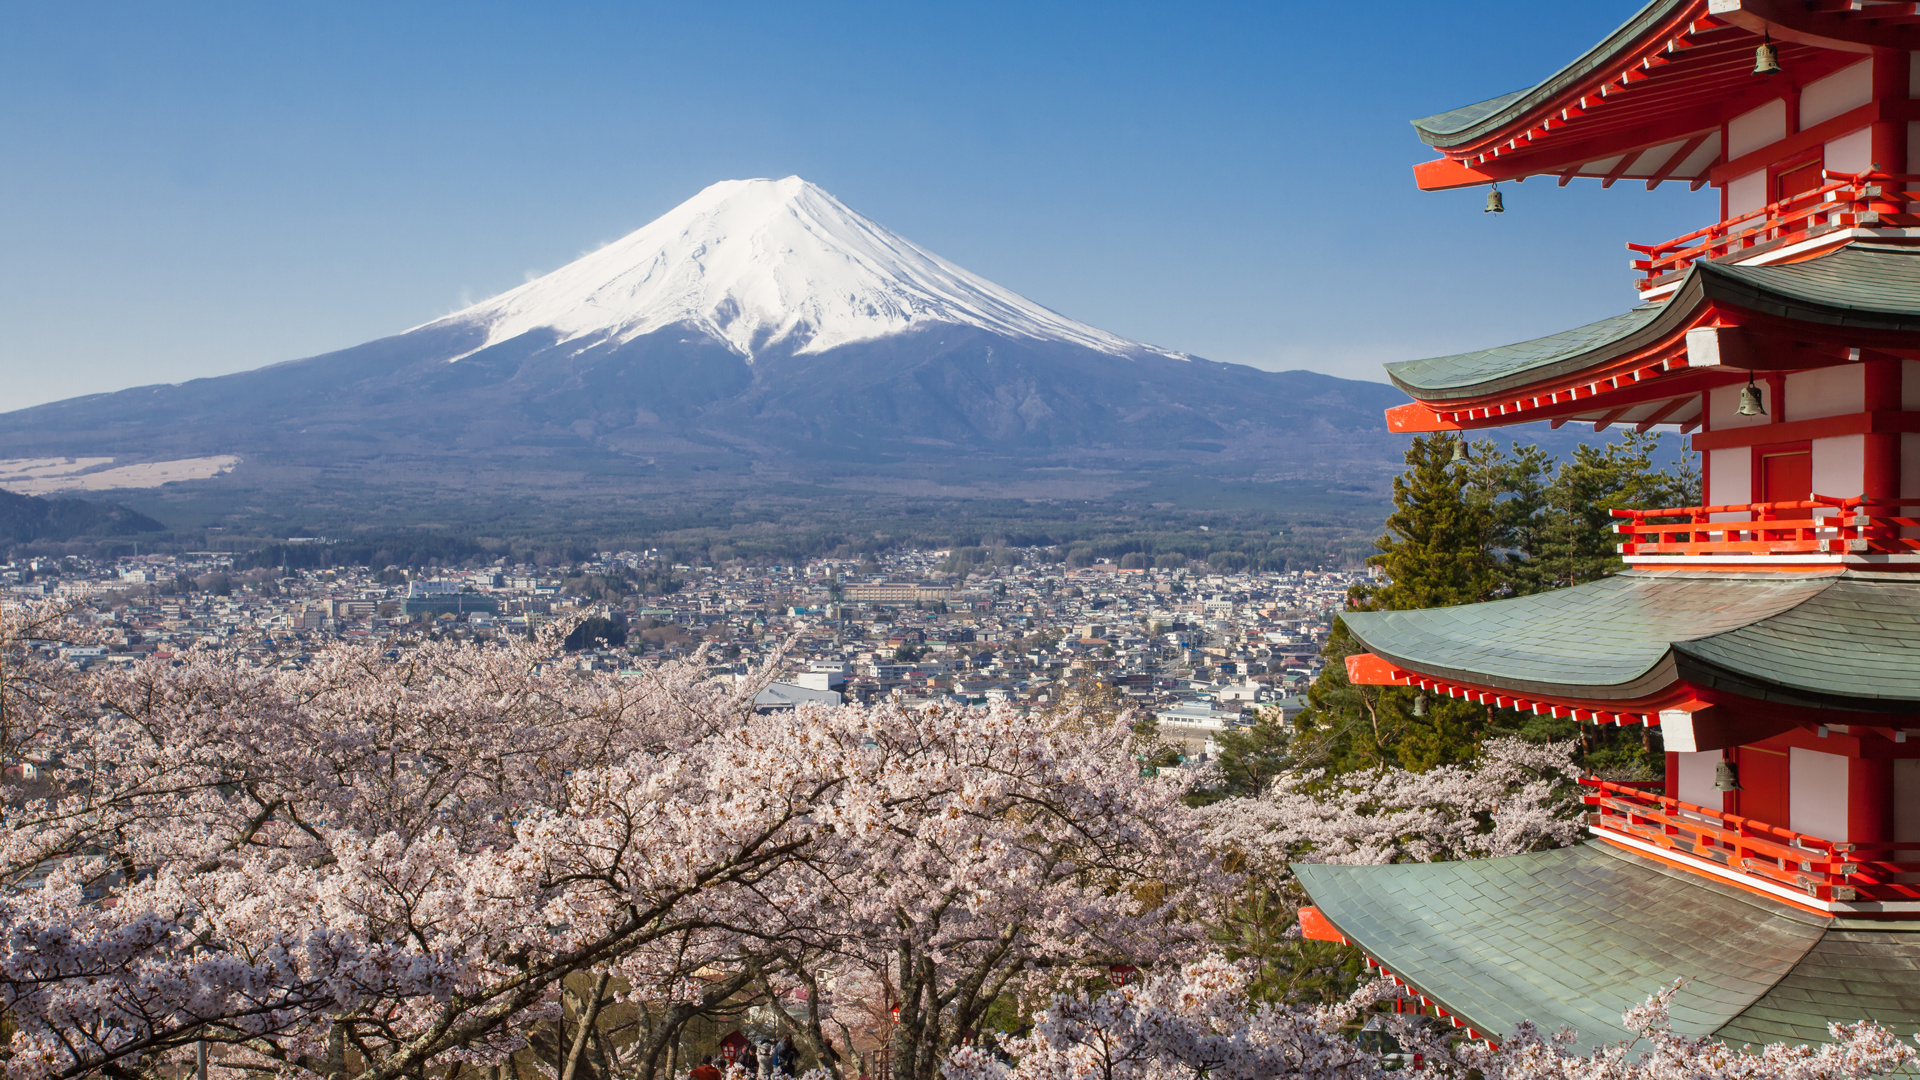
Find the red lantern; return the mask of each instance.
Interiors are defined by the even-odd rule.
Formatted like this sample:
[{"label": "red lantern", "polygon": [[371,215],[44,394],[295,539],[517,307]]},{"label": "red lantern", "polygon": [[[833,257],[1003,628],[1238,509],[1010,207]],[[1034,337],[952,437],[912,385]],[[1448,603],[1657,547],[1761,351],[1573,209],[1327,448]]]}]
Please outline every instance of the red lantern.
[{"label": "red lantern", "polygon": [[896,1024],[900,1022],[900,1016],[901,1010],[900,1006],[896,1005],[890,1009],[892,1022]]},{"label": "red lantern", "polygon": [[720,1043],[720,1051],[725,1061],[730,1065],[738,1062],[748,1046],[748,1041],[741,1031],[735,1030],[723,1038]]},{"label": "red lantern", "polygon": [[1110,983],[1116,987],[1123,986],[1128,983],[1133,975],[1137,974],[1138,969],[1130,965],[1110,965],[1108,975]]}]

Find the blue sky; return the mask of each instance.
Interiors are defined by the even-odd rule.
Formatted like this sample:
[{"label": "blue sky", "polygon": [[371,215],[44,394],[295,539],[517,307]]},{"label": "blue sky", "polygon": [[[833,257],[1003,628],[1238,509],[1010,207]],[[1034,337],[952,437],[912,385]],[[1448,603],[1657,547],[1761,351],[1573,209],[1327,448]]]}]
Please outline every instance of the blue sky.
[{"label": "blue sky", "polygon": [[1535,181],[1506,188],[1508,214],[1481,215],[1482,192],[1420,194],[1409,167],[1428,156],[1406,120],[1533,83],[1599,39],[1637,8],[1637,2],[1123,3],[109,4],[8,4],[0,68],[0,410],[108,389],[231,372],[344,347],[407,328],[517,284],[641,225],[716,179],[799,174],[924,247],[1071,316],[1130,337],[1220,360],[1380,379],[1378,363],[1520,340],[1619,312],[1634,301],[1623,240],[1660,241],[1708,222],[1718,206],[1711,191]]}]

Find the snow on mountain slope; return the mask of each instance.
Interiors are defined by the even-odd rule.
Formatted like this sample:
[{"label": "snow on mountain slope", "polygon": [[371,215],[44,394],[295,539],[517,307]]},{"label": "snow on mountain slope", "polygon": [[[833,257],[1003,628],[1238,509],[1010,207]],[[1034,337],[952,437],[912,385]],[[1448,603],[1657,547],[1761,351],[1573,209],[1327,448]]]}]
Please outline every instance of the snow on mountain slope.
[{"label": "snow on mountain slope", "polygon": [[717,182],[641,229],[538,279],[425,326],[469,325],[487,329],[485,348],[537,329],[555,330],[561,341],[587,337],[625,341],[677,324],[695,325],[749,360],[772,345],[794,353],[813,353],[937,324],[959,324],[1019,338],[1069,342],[1115,355],[1180,355],[1133,342],[1060,315],[935,256],[856,212],[822,189],[797,177]]}]

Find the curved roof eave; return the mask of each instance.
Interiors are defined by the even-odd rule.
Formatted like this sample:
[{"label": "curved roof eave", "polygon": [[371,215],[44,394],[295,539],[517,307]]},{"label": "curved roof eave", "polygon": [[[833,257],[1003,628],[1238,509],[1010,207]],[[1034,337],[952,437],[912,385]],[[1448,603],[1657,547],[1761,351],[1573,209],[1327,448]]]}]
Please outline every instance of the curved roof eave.
[{"label": "curved roof eave", "polygon": [[1560,95],[1597,72],[1618,63],[1619,57],[1654,29],[1672,20],[1675,12],[1699,4],[1700,0],[1653,0],[1584,55],[1533,87],[1411,121],[1421,139],[1428,144],[1443,149],[1476,141],[1509,124],[1522,115]]},{"label": "curved roof eave", "polygon": [[1760,622],[1808,601],[1833,583],[1833,575],[1731,578],[1723,574],[1631,571],[1565,589],[1476,604],[1416,610],[1348,613],[1343,617],[1350,631],[1368,650],[1401,668],[1465,684],[1509,690],[1519,694],[1612,702],[1647,701],[1678,682],[1673,647],[1676,642],[1710,638]]},{"label": "curved roof eave", "polygon": [[1857,243],[1799,262],[1760,266],[1694,262],[1673,294],[1660,305],[1644,305],[1623,314],[1553,335],[1484,350],[1384,365],[1393,384],[1418,401],[1445,402],[1522,389],[1647,349],[1685,330],[1708,300],[1761,314],[1817,325],[1883,331],[1920,332],[1920,249]]},{"label": "curved roof eave", "polygon": [[1875,713],[1912,713],[1920,706],[1920,582],[1904,575],[1830,571],[1797,575],[1632,570],[1567,589],[1472,605],[1402,611],[1346,613],[1347,627],[1366,649],[1398,667],[1445,680],[1533,696],[1604,702],[1647,702],[1680,682],[1790,706]]}]

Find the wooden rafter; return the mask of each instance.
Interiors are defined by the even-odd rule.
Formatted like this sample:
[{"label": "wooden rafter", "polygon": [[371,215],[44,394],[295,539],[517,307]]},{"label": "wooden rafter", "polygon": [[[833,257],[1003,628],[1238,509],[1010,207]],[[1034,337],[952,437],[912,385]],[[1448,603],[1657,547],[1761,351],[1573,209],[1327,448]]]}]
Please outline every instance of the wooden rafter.
[{"label": "wooden rafter", "polygon": [[1601,188],[1609,188],[1628,171],[1632,164],[1644,155],[1645,151],[1630,151],[1621,155],[1620,159],[1602,180]]},{"label": "wooden rafter", "polygon": [[1676,150],[1654,175],[1646,181],[1646,190],[1652,190],[1667,179],[1699,149],[1715,132],[1705,131],[1693,137]]},{"label": "wooden rafter", "polygon": [[[1519,116],[1512,125],[1486,134],[1480,142],[1444,148],[1444,158],[1415,168],[1420,186],[1430,190],[1547,174],[1568,182],[1573,176],[1596,175],[1582,170],[1583,163],[1628,155],[1601,177],[1604,187],[1625,178],[1646,179],[1652,185],[1685,179],[1694,191],[1713,180],[1681,170],[1701,145],[1683,146],[1652,171],[1641,166],[1647,148],[1711,135],[1726,120],[1780,95],[1778,85],[1752,75],[1753,32],[1729,24],[1695,22],[1668,26],[1661,35],[1650,35],[1635,55],[1620,54],[1617,67],[1597,71],[1585,82]],[[1775,37],[1782,62],[1802,85],[1860,60],[1859,54]]]},{"label": "wooden rafter", "polygon": [[1593,425],[1593,431],[1598,432],[1603,431],[1622,418],[1630,411],[1630,407],[1615,408],[1601,416]]},{"label": "wooden rafter", "polygon": [[1658,424],[1663,422],[1670,416],[1684,408],[1696,399],[1692,396],[1676,397],[1658,408],[1651,414],[1637,423],[1635,427],[1636,432],[1645,433]]}]

